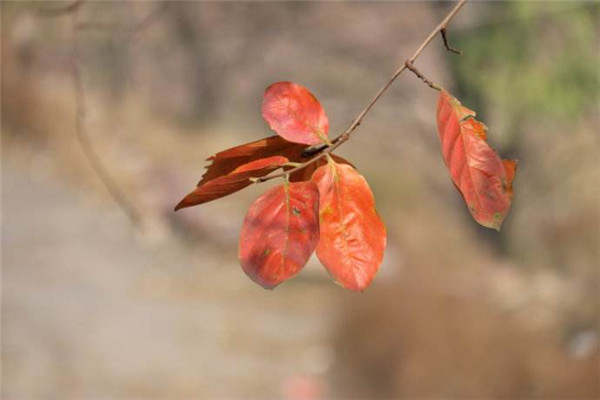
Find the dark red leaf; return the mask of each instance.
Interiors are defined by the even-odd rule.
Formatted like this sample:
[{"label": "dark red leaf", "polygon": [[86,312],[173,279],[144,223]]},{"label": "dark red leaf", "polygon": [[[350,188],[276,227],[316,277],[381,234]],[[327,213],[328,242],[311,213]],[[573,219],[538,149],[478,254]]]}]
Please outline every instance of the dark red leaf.
[{"label": "dark red leaf", "polygon": [[442,154],[451,176],[453,182],[462,195],[474,219],[483,226],[499,230],[501,225],[509,210],[512,200],[512,184],[516,171],[516,160],[501,160],[497,153],[487,143],[487,127],[474,118],[475,112],[461,105],[459,101],[443,89],[438,100],[437,116],[438,132],[442,147]]},{"label": "dark red leaf", "polygon": [[307,146],[289,142],[279,136],[276,135],[238,146],[222,151],[210,157],[207,161],[212,161],[211,165],[207,166],[207,169],[198,185],[201,185],[220,176],[227,175],[238,167],[251,161],[272,156],[278,155],[286,157],[291,161],[297,162],[301,157],[301,153]]},{"label": "dark red leaf", "polygon": [[256,200],[250,207],[246,215],[240,235],[239,248],[239,258],[244,272],[253,280],[265,288],[272,288],[297,274],[304,266],[313,252],[319,240],[318,208],[319,202],[319,195],[317,187],[312,181],[286,184],[272,188]]},{"label": "dark red leaf", "polygon": [[312,93],[302,86],[291,82],[278,82],[268,87],[264,94],[262,108],[262,115],[272,129],[288,141],[310,145],[329,142],[327,138],[329,127],[328,119],[321,105]]},{"label": "dark red leaf", "polygon": [[375,209],[374,197],[365,179],[352,167],[331,161],[317,169],[312,178],[319,188],[320,201],[319,210],[321,238],[317,247],[317,255],[320,261],[341,285],[352,290],[361,291],[368,287],[381,264],[386,244],[386,229]]},{"label": "dark red leaf", "polygon": [[240,190],[248,186],[252,183],[251,178],[264,176],[281,167],[289,161],[286,157],[278,156],[273,156],[266,158],[257,160],[241,165],[227,175],[222,176],[203,183],[186,196],[175,208],[175,211],[183,208],[201,204],[220,198]]},{"label": "dark red leaf", "polygon": [[[302,156],[303,151],[308,147],[304,144],[292,143],[277,135],[227,149],[212,156],[207,160],[212,162],[207,169],[198,185],[199,186],[215,178],[228,174],[240,166],[256,159],[278,155],[287,157],[290,162],[302,163],[310,159],[313,156],[305,157]],[[327,163],[320,159],[316,163],[290,175],[290,181],[293,182],[309,180],[316,168]],[[349,162],[341,157],[331,154],[334,159],[340,163],[351,165]]]}]

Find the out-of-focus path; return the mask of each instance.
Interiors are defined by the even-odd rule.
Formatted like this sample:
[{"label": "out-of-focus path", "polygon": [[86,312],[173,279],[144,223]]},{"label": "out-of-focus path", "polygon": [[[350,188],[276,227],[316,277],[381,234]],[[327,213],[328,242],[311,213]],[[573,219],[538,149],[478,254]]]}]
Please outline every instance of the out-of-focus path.
[{"label": "out-of-focus path", "polygon": [[299,279],[273,291],[265,291],[248,280],[235,262],[235,253],[222,254],[209,243],[201,243],[193,250],[173,241],[150,245],[135,235],[118,210],[113,212],[82,202],[73,189],[51,179],[35,180],[20,170],[4,164],[2,174],[2,315],[3,399],[39,398],[50,399],[66,398],[185,397],[281,397],[283,388],[303,376],[321,376],[332,362],[327,340],[335,315],[338,287]]}]

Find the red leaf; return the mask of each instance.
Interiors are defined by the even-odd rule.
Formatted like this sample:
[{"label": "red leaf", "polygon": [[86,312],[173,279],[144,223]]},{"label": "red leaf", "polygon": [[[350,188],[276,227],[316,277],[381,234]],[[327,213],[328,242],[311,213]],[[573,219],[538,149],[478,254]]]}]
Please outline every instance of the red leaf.
[{"label": "red leaf", "polygon": [[319,187],[320,201],[319,210],[321,239],[317,247],[317,256],[322,263],[341,285],[352,290],[361,291],[368,287],[381,264],[386,243],[386,229],[375,209],[374,197],[365,179],[353,167],[336,163],[332,161],[316,170],[312,179]]},{"label": "red leaf", "polygon": [[302,86],[291,82],[278,82],[268,87],[264,94],[262,106],[262,115],[272,129],[288,141],[310,145],[329,142],[327,138],[329,127],[328,119],[321,105],[314,95]]},{"label": "red leaf", "polygon": [[278,155],[286,157],[290,160],[296,162],[301,158],[301,153],[307,146],[289,142],[279,136],[276,135],[238,146],[222,151],[210,157],[207,161],[212,161],[211,165],[207,166],[207,169],[198,185],[201,185],[220,176],[227,175],[238,167],[253,160]]},{"label": "red leaf", "polygon": [[183,208],[201,204],[220,198],[240,190],[250,185],[252,182],[249,178],[264,176],[279,168],[288,162],[287,157],[277,156],[274,156],[257,160],[241,165],[233,171],[228,174],[200,184],[197,188],[190,193],[175,207],[175,211]]},{"label": "red leaf", "polygon": [[317,187],[312,181],[286,184],[272,188],[256,200],[250,207],[247,213],[241,230],[239,246],[239,258],[244,272],[253,280],[265,288],[272,288],[297,274],[304,266],[313,252],[319,240],[319,227],[318,216],[319,195]]},{"label": "red leaf", "polygon": [[462,195],[474,219],[483,226],[499,230],[512,203],[512,184],[516,171],[516,160],[502,160],[486,141],[488,127],[474,118],[475,112],[461,105],[459,101],[443,89],[438,100],[437,116],[438,132],[442,147],[442,154],[451,176],[453,182]]}]

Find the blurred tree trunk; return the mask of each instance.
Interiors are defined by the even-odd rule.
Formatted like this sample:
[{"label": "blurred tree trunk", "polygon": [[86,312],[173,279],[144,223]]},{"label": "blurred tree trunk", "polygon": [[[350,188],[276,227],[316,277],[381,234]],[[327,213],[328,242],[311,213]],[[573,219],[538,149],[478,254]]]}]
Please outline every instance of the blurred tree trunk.
[{"label": "blurred tree trunk", "polygon": [[[193,67],[194,73],[189,76],[189,87],[192,101],[185,117],[191,122],[211,122],[218,110],[218,77],[219,65],[215,63],[218,58],[214,56],[210,43],[213,43],[206,38],[208,32],[201,21],[193,18],[197,13],[189,9],[195,4],[177,2],[170,5],[167,9],[167,16],[172,26],[176,39],[186,50],[185,56]],[[214,7],[219,6],[214,4],[202,4],[203,7]]]}]

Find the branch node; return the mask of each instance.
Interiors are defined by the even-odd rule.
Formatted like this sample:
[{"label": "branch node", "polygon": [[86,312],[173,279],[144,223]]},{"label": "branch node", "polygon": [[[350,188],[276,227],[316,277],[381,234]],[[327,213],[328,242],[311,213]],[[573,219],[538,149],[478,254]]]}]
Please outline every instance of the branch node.
[{"label": "branch node", "polygon": [[316,145],[310,146],[303,150],[300,157],[304,158],[313,156],[319,153],[329,147],[327,144],[319,144],[321,145]]}]

